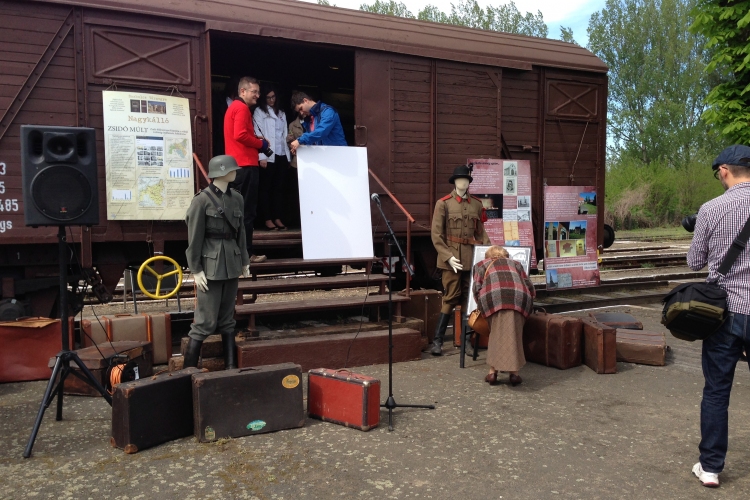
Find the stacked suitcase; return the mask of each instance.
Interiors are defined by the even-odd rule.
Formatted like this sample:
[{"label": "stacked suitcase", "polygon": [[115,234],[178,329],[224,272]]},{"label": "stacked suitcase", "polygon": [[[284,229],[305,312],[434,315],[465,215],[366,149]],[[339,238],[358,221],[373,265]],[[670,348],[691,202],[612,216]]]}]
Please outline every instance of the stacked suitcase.
[{"label": "stacked suitcase", "polygon": [[145,314],[126,314],[104,315],[99,317],[85,318],[81,320],[81,342],[84,347],[119,341],[147,341],[153,343],[153,364],[166,364],[171,357],[172,351],[171,320],[169,313],[155,313]]}]

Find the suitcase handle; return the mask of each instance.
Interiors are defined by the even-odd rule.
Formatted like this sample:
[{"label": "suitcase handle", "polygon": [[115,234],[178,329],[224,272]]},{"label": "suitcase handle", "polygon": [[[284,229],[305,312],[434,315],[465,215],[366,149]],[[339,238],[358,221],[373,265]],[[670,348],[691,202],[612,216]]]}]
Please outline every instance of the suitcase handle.
[{"label": "suitcase handle", "polygon": [[543,307],[539,306],[533,306],[533,312],[541,312],[546,314],[548,312]]},{"label": "suitcase handle", "polygon": [[244,367],[246,368],[241,368],[239,369],[239,373],[246,372],[244,371],[258,370],[258,368],[250,367]]},{"label": "suitcase handle", "polygon": [[113,315],[115,316],[113,317],[128,317],[135,316],[129,313],[117,313]]}]

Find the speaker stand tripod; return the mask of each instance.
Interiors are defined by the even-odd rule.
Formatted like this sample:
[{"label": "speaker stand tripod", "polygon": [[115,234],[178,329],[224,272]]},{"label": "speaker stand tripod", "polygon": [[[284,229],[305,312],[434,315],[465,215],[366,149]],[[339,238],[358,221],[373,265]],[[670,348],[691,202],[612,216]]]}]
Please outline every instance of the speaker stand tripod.
[{"label": "speaker stand tripod", "polygon": [[[80,359],[76,352],[70,350],[69,339],[69,334],[67,288],[67,250],[65,226],[58,226],[58,250],[60,281],[59,299],[58,303],[60,312],[62,336],[62,349],[56,356],[56,361],[50,378],[29,440],[23,454],[23,458],[29,458],[39,429],[46,410],[50,405],[53,399],[57,397],[56,421],[62,420],[64,382],[69,375],[74,375],[95,388],[111,406],[113,400],[102,385]],[[81,374],[71,368],[71,361],[79,367]]]},{"label": "speaker stand tripod", "polygon": [[[395,244],[401,258],[402,263],[408,263],[388,220],[383,211],[379,198],[373,198],[377,205],[385,222],[388,232],[385,236],[388,246],[388,263],[389,267],[388,280],[388,316],[389,368],[388,372],[389,384],[389,394],[386,402],[380,406],[388,409],[389,431],[393,431],[393,410],[396,408],[410,408],[435,409],[435,405],[423,405],[401,404],[397,403],[393,395],[393,312],[392,287],[393,268],[391,260],[392,256],[392,248]],[[412,277],[415,273],[408,264],[407,271]]]}]

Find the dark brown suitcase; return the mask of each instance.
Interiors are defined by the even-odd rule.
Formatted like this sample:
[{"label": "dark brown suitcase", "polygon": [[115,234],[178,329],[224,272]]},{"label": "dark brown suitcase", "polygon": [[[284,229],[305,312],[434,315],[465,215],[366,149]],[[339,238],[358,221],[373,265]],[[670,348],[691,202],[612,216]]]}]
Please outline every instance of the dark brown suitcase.
[{"label": "dark brown suitcase", "polygon": [[589,313],[589,316],[593,318],[600,323],[616,328],[622,328],[638,330],[642,330],[644,325],[632,315],[626,313],[608,312],[606,313]]},{"label": "dark brown suitcase", "polygon": [[[137,365],[139,378],[150,377],[153,373],[153,352],[151,343],[143,341],[123,341],[102,344],[77,350],[76,352],[81,360],[104,387],[108,387],[108,369],[110,365],[110,358],[118,354],[127,357],[128,361],[134,361]],[[101,396],[96,389],[74,375],[70,375],[65,379],[64,394],[90,396]],[[48,364],[49,368],[53,368],[57,358],[52,357]],[[75,370],[77,365],[71,362],[71,367]]]},{"label": "dark brown suitcase", "polygon": [[[208,358],[200,357],[198,363],[198,368],[204,369],[206,371],[210,372],[224,370],[225,364],[223,357]],[[184,356],[177,355],[170,358],[168,365],[168,370],[171,371],[183,370]]]},{"label": "dark brown suitcase", "polygon": [[598,322],[593,318],[582,318],[583,324],[584,346],[584,363],[595,372],[599,374],[609,374],[616,373],[616,364],[617,360],[616,351],[616,329],[610,326]]},{"label": "dark brown suitcase", "polygon": [[562,369],[568,369],[582,364],[582,335],[583,325],[580,318],[544,313],[532,313],[527,319],[524,326],[523,337],[524,353],[526,360],[532,362]]},{"label": "dark brown suitcase", "polygon": [[305,422],[301,367],[293,363],[280,364],[236,369],[207,373],[199,373],[192,376],[193,394],[194,436],[201,442],[208,442],[223,438],[232,438],[293,428],[302,427]]},{"label": "dark brown suitcase", "polygon": [[665,334],[661,332],[638,330],[634,330],[618,328],[616,334],[617,338],[616,342],[617,360],[627,362],[657,366],[664,366],[667,348]]},{"label": "dark brown suitcase", "polygon": [[173,440],[192,435],[193,431],[192,375],[201,371],[197,368],[188,368],[183,370],[165,373],[131,382],[120,383],[114,387],[112,410],[112,436],[110,441],[113,447],[119,448],[130,454]]}]

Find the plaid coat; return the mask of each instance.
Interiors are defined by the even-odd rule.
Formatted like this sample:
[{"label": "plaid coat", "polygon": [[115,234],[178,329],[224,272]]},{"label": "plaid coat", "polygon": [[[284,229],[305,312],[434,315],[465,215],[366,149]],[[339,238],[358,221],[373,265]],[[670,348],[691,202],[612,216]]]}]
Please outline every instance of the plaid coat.
[{"label": "plaid coat", "polygon": [[473,293],[479,309],[487,318],[500,310],[514,310],[528,317],[532,310],[532,303],[535,296],[535,290],[531,281],[525,273],[521,264],[511,259],[499,258],[494,260],[486,259],[476,264],[474,268],[473,285]]}]

